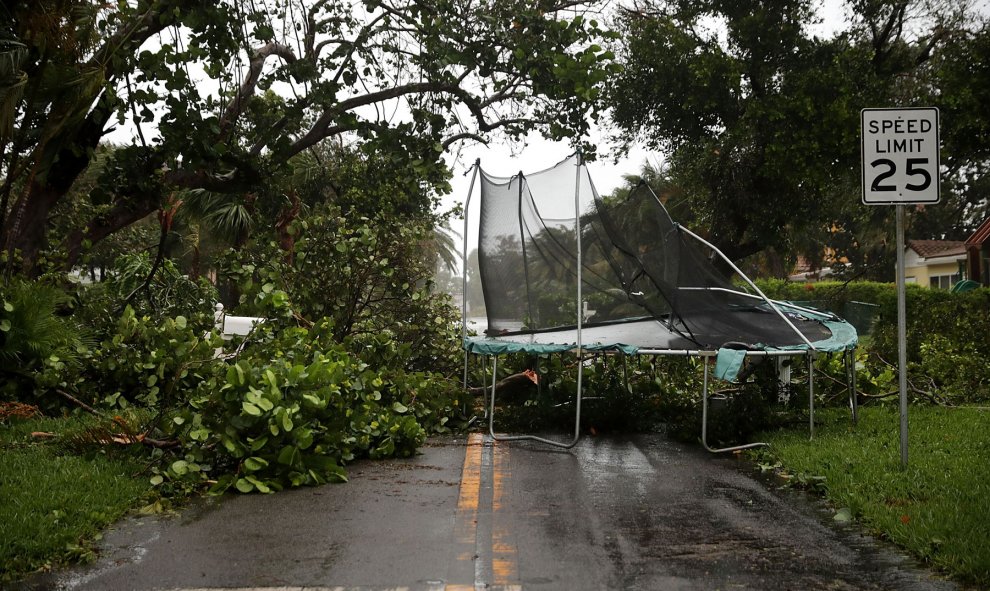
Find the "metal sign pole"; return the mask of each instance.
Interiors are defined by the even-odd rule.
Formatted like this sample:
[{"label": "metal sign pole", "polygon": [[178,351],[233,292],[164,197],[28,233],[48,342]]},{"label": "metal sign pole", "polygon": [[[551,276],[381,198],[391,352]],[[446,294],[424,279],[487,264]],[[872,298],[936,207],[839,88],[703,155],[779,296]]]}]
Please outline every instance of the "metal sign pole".
[{"label": "metal sign pole", "polygon": [[904,253],[905,247],[905,206],[897,203],[896,208],[897,285],[898,360],[899,382],[900,412],[900,441],[901,463],[902,469],[906,469],[908,464],[908,410],[907,387],[906,320],[906,298]]},{"label": "metal sign pole", "polygon": [[897,305],[898,361],[900,405],[900,444],[902,469],[906,469],[908,462],[908,429],[905,261],[905,204],[936,204],[940,202],[939,110],[933,107],[911,107],[907,108],[865,108],[861,110],[862,201],[866,205],[883,205],[892,204],[896,206]]}]

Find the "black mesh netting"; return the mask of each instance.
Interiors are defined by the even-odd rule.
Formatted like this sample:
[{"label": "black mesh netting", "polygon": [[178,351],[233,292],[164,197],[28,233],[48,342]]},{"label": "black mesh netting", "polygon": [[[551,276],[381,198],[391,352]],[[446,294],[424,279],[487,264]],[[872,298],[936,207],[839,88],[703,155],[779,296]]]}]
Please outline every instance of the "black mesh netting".
[{"label": "black mesh netting", "polygon": [[[624,198],[600,198],[585,168],[573,157],[543,172],[500,179],[481,172],[481,208],[478,261],[487,314],[489,335],[559,330],[577,324],[577,241],[575,233],[575,211],[580,211],[582,286],[584,309],[583,324],[588,327],[651,318],[660,321],[667,330],[700,347],[717,348],[729,342],[775,346],[800,345],[805,341],[762,299],[751,295],[720,272],[706,255],[711,252],[677,225],[648,186],[641,185]],[[811,342],[827,338],[827,328],[794,315],[793,321]],[[647,334],[639,342],[651,342]]]}]

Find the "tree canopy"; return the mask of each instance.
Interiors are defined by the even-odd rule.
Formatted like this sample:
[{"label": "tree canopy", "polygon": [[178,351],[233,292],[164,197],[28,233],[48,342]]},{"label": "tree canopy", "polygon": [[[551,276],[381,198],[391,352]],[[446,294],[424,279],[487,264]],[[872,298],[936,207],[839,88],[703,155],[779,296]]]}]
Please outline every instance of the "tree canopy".
[{"label": "tree canopy", "polygon": [[29,3],[4,3],[0,40],[0,207],[2,243],[9,258],[19,251],[24,270],[33,270],[44,247],[50,214],[93,160],[98,147],[116,127],[133,129],[133,140],[114,149],[90,198],[105,206],[95,218],[84,221],[61,239],[70,267],[86,247],[161,208],[176,190],[199,189],[219,194],[258,195],[295,157],[331,138],[388,164],[390,172],[442,190],[447,178],[439,156],[458,141],[487,141],[494,133],[513,137],[534,129],[556,139],[580,138],[612,55],[598,43],[606,34],[583,3],[566,0],[478,3],[447,0],[222,0],[213,4],[186,0],[138,0],[100,4],[81,0],[42,0]]},{"label": "tree canopy", "polygon": [[886,262],[884,234],[892,208],[866,208],[859,203],[859,112],[864,107],[937,106],[942,110],[944,204],[914,215],[914,230],[939,238],[961,236],[985,215],[986,188],[981,179],[988,164],[985,101],[988,97],[985,51],[988,37],[986,26],[964,3],[903,0],[852,0],[845,5],[851,16],[844,28],[829,36],[814,34],[814,4],[808,0],[641,1],[620,12],[617,24],[621,34],[620,62],[626,67],[608,91],[618,133],[639,139],[670,154],[666,180],[681,190],[702,230],[730,257],[740,259],[757,253],[802,254],[820,263],[827,252],[862,265]]}]

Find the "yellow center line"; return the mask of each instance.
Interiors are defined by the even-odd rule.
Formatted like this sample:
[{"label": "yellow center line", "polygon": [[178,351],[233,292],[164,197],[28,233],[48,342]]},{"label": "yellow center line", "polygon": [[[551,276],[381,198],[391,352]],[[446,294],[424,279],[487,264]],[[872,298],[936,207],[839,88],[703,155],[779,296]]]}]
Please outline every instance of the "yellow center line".
[{"label": "yellow center line", "polygon": [[484,443],[483,434],[469,434],[463,466],[455,519],[454,540],[455,547],[454,554],[455,560],[449,578],[452,581],[445,586],[446,591],[475,591],[475,568],[478,513],[480,497],[482,455]]},{"label": "yellow center line", "polygon": [[507,448],[496,444],[493,450],[494,455],[493,470],[493,508],[492,517],[493,521],[492,540],[492,568],[494,580],[494,585],[502,587],[514,586],[519,580],[518,557],[517,547],[512,543],[510,531],[503,520],[499,519],[499,514],[503,507],[503,499],[505,491],[505,486],[511,474],[509,467]]},{"label": "yellow center line", "polygon": [[[517,557],[517,550],[511,539],[508,527],[497,518],[503,507],[506,485],[510,472],[508,465],[508,449],[496,445],[487,449],[483,434],[471,434],[468,440],[463,466],[455,520],[454,541],[455,545],[454,560],[444,591],[520,591]],[[480,507],[483,499],[486,507]]]}]

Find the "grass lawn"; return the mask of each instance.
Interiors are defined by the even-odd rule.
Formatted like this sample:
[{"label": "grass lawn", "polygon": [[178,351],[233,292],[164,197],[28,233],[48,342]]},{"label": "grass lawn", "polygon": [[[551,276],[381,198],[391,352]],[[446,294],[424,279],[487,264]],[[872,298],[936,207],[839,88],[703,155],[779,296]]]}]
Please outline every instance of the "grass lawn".
[{"label": "grass lawn", "polygon": [[899,417],[896,406],[861,408],[859,426],[853,427],[846,412],[827,412],[819,415],[823,424],[816,429],[815,441],[808,441],[807,431],[781,431],[763,435],[772,446],[768,453],[781,464],[784,471],[807,483],[814,476],[825,476],[823,488],[830,502],[843,514],[842,507],[876,533],[896,543],[934,567],[964,582],[990,588],[990,409],[912,406],[909,411],[909,464],[906,470],[900,468]]},{"label": "grass lawn", "polygon": [[80,430],[92,422],[87,416],[56,419],[35,419],[0,422],[0,574],[0,583],[13,580],[30,572],[92,557],[87,544],[98,536],[101,529],[114,522],[130,509],[137,506],[151,487],[147,475],[136,475],[145,465],[118,453],[111,457],[104,453],[93,453],[85,457],[67,452],[64,447],[50,440],[39,440],[31,436],[32,431],[63,433]]}]

